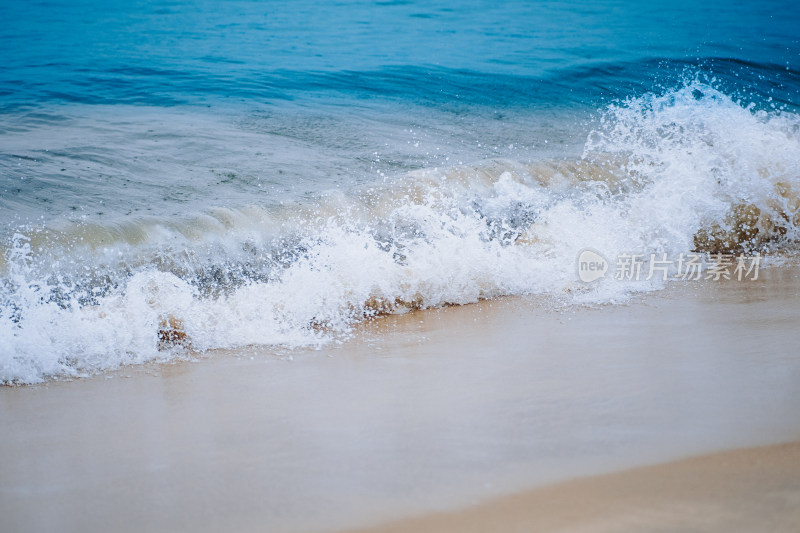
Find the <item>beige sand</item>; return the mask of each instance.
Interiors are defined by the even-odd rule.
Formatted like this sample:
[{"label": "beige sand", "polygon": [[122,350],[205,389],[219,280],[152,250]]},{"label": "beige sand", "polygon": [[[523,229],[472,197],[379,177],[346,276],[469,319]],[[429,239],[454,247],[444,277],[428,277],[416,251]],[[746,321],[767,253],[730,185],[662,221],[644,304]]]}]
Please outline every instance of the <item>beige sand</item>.
[{"label": "beige sand", "polygon": [[443,513],[399,521],[385,526],[359,530],[363,533],[416,532],[420,533],[571,532],[748,532],[794,533],[800,530],[800,442],[780,445],[731,451],[567,482],[498,499],[457,512]]},{"label": "beige sand", "polygon": [[[0,389],[0,517],[3,531],[332,531],[463,508],[586,475],[599,475],[729,449],[800,441],[800,282],[795,268],[774,269],[756,282],[681,285],[629,305],[590,309],[553,309],[550,304],[525,297],[390,317],[365,326],[354,340],[317,351],[289,352],[258,348],[210,354],[195,362],[125,369],[114,374],[42,386]],[[710,512],[702,503],[685,508],[710,525],[724,524],[724,516],[766,522],[793,519],[777,502],[784,495],[747,507],[741,503],[746,494],[763,495],[770,480],[796,479],[795,470],[779,468],[781,477],[759,463],[745,472],[746,460],[720,471],[717,485],[694,485],[706,476],[686,478],[686,493],[706,496]],[[606,509],[595,522],[574,522],[595,527],[638,516],[657,524],[658,501],[663,497],[620,482],[615,504],[594,504]],[[586,489],[568,489],[578,503],[607,492],[600,481],[586,480]],[[666,508],[678,499],[682,491],[666,485],[663,493]],[[630,479],[650,479],[655,485],[663,482],[644,469]],[[724,480],[727,470],[741,484],[741,493]],[[508,530],[502,517],[491,530]],[[784,457],[771,450],[764,457]]]}]

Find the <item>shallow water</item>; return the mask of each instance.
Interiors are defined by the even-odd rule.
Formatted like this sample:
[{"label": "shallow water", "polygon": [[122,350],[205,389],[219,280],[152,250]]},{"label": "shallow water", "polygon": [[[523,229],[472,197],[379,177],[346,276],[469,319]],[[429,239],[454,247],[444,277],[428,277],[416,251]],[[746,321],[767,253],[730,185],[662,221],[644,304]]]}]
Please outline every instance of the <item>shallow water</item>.
[{"label": "shallow water", "polygon": [[[625,254],[681,256],[693,252],[793,254],[797,251],[800,177],[800,37],[800,10],[793,2],[725,3],[511,3],[500,8],[485,2],[341,2],[321,6],[305,2],[39,3],[0,5],[0,45],[5,51],[0,77],[0,381],[29,383],[61,375],[80,375],[131,363],[170,359],[194,351],[252,345],[312,346],[343,338],[365,317],[516,294],[543,294],[580,302],[616,302],[665,285],[657,279],[632,283],[607,278],[589,286],[578,283],[574,260],[587,246],[610,258]],[[164,325],[181,331],[178,346],[165,346]]]},{"label": "shallow water", "polygon": [[[126,368],[77,382],[0,389],[0,417],[10,429],[0,442],[0,510],[7,528],[16,531],[158,530],[231,531],[336,531],[434,511],[459,509],[532,487],[709,452],[797,440],[800,435],[800,358],[795,350],[800,308],[797,268],[771,268],[755,282],[710,282],[672,287],[630,305],[554,310],[543,307],[539,298],[511,298],[390,317],[362,326],[359,338],[317,351],[255,347],[212,353],[198,362]],[[725,481],[741,488],[748,478],[734,465]],[[638,498],[625,494],[625,509],[639,509]],[[655,487],[666,481],[655,472],[649,479]],[[616,507],[609,513],[622,519],[631,515]],[[703,524],[715,523],[714,514],[702,513]]]}]

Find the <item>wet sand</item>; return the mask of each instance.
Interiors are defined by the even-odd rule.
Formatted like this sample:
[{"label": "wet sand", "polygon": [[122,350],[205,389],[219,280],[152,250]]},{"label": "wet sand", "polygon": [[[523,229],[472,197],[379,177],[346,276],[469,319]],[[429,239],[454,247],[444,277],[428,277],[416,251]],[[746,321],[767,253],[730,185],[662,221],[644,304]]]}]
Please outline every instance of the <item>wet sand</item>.
[{"label": "wet sand", "polygon": [[[129,369],[87,379],[0,390],[0,418],[7,429],[0,441],[0,515],[7,531],[329,531],[394,523],[394,530],[460,530],[473,521],[477,530],[510,530],[530,519],[546,528],[577,530],[675,530],[662,516],[679,512],[697,519],[681,530],[715,531],[739,523],[779,524],[794,519],[797,475],[797,446],[764,448],[615,474],[610,473],[714,452],[800,440],[800,355],[797,348],[800,325],[800,280],[795,268],[765,269],[759,281],[681,284],[627,305],[599,308],[559,308],[534,298],[514,298],[385,318],[364,326],[352,341],[319,350],[287,352],[258,348],[208,354],[197,361]],[[571,508],[583,508],[583,517],[569,523]],[[530,511],[537,500],[553,511]]]},{"label": "wet sand", "polygon": [[781,445],[730,451],[566,482],[497,499],[456,512],[442,513],[404,520],[375,528],[365,529],[360,533],[387,533],[414,532],[424,533],[531,532],[664,532],[668,531],[717,533],[753,531],[796,532],[800,523],[800,442]]}]

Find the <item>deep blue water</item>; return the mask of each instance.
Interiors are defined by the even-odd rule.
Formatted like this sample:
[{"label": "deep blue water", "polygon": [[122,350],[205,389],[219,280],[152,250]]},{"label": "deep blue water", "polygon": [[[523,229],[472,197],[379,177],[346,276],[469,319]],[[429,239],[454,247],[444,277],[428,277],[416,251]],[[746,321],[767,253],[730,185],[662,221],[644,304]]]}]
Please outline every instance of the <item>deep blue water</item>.
[{"label": "deep blue water", "polygon": [[190,2],[4,2],[0,9],[0,50],[0,103],[5,108],[46,106],[53,103],[173,105],[240,103],[277,105],[286,100],[308,102],[316,98],[397,100],[444,107],[456,103],[494,106],[575,105],[606,97],[625,97],[660,84],[674,83],[687,69],[715,76],[741,90],[772,95],[781,102],[796,104],[800,63],[800,7],[795,1],[731,2],[723,1],[469,2],[361,2],[196,1]]}]

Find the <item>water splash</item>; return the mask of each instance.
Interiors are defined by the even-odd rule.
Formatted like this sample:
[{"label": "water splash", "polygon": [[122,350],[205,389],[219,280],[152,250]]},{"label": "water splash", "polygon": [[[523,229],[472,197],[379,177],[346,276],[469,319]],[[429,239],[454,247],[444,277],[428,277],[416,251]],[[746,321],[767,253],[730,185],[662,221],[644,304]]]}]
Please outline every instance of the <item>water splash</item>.
[{"label": "water splash", "polygon": [[588,246],[610,257],[625,253],[676,255],[693,251],[793,253],[797,250],[800,177],[800,117],[787,111],[764,111],[734,100],[709,84],[692,81],[675,90],[628,99],[603,110],[580,159],[525,162],[502,160],[409,172],[378,185],[320,195],[307,202],[210,211],[178,219],[135,219],[116,226],[81,224],[64,229],[40,228],[16,235],[6,246],[0,295],[0,382],[32,383],[54,376],[74,376],[147,361],[172,359],[192,351],[257,345],[310,346],[347,336],[355,323],[374,316],[516,294],[543,294],[574,302],[619,302],[638,292],[661,289],[663,281],[624,282],[608,277],[590,286],[577,282],[573,261]]}]

